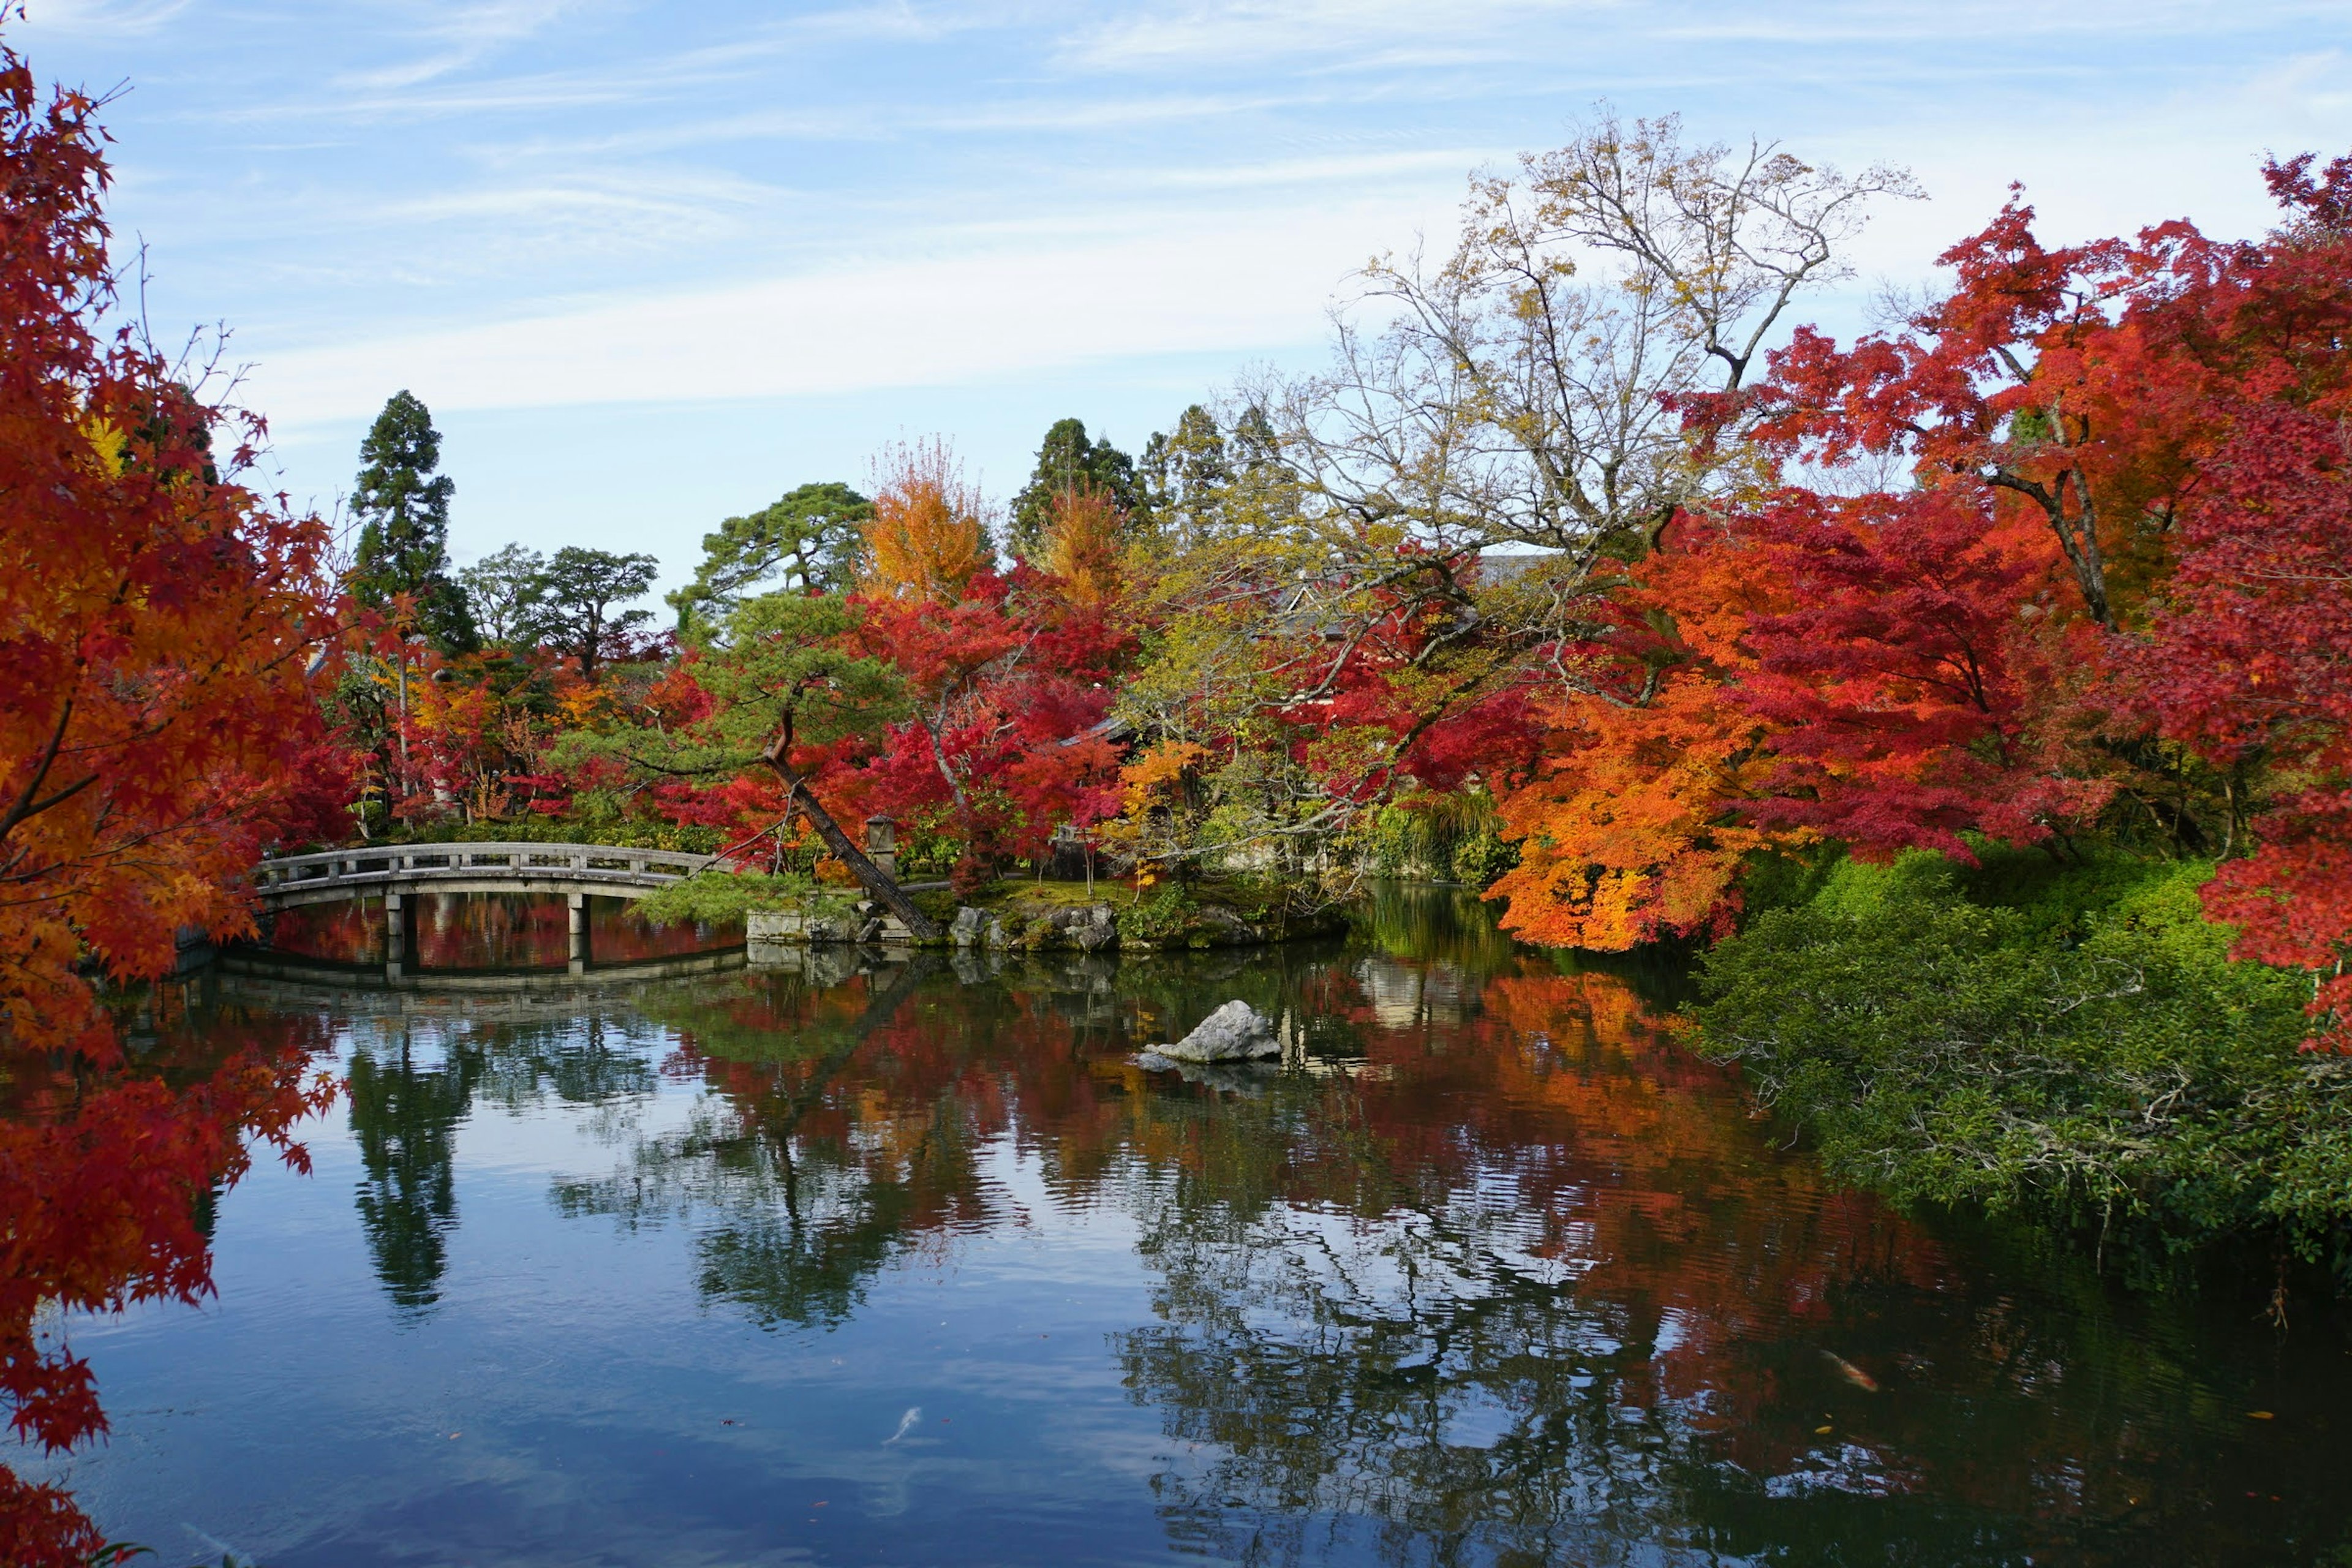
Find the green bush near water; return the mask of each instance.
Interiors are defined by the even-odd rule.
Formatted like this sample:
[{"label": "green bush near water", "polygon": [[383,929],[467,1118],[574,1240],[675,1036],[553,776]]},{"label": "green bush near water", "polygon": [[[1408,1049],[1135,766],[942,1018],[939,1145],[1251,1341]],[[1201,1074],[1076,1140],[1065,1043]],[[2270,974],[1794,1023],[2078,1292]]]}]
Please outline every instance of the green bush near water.
[{"label": "green bush near water", "polygon": [[1903,1202],[1977,1203],[1992,1211],[2022,1209],[2105,1231],[2116,1225],[2174,1250],[2217,1237],[2268,1233],[2306,1258],[2352,1258],[2352,1061],[2305,1053],[2306,977],[2226,957],[2232,932],[2203,920],[2197,894],[2211,866],[2116,859],[2066,867],[2032,854],[1990,852],[1979,868],[1917,852],[1883,868],[1843,861],[1780,879],[1783,902],[1702,959],[1700,1031],[1707,1053],[1741,1063],[1762,1101],[1808,1129],[1832,1173]]},{"label": "green bush near water", "polygon": [[1455,882],[1484,889],[1517,863],[1518,847],[1501,837],[1502,824],[1491,799],[1481,792],[1461,791],[1446,795],[1423,796],[1410,805],[1391,805],[1379,808],[1365,829],[1360,848],[1364,863],[1375,877],[1421,879]]},{"label": "green bush near water", "polygon": [[821,885],[810,877],[791,873],[775,875],[707,870],[672,883],[637,900],[632,910],[643,921],[658,926],[684,923],[719,924],[740,921],[751,912],[787,910],[822,918],[845,916],[856,907],[858,894]]}]

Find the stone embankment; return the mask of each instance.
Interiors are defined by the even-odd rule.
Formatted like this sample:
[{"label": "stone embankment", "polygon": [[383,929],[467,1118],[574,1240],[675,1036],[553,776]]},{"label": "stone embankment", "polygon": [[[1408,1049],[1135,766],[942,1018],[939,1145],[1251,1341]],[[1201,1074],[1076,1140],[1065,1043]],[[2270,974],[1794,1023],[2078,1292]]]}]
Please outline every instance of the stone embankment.
[{"label": "stone embankment", "polygon": [[[1302,916],[1279,912],[1249,912],[1213,899],[1188,900],[1173,910],[1157,905],[1124,906],[1111,902],[1033,901],[1014,897],[995,909],[963,905],[946,921],[948,946],[964,951],[1097,952],[1174,950],[1250,945],[1338,933],[1345,921],[1335,910]],[[747,917],[746,938],[750,946],[914,945],[907,927],[877,905],[863,901],[827,910],[755,912]]]}]

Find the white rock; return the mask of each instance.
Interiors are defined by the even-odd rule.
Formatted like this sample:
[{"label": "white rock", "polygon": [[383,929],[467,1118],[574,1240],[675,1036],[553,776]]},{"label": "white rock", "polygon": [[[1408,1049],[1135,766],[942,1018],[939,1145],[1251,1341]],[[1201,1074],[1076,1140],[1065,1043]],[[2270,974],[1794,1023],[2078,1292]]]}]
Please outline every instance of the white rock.
[{"label": "white rock", "polygon": [[1180,1042],[1150,1047],[1160,1056],[1175,1061],[1209,1062],[1255,1059],[1280,1056],[1281,1047],[1273,1023],[1255,1011],[1246,1002],[1236,999],[1217,1009]]}]

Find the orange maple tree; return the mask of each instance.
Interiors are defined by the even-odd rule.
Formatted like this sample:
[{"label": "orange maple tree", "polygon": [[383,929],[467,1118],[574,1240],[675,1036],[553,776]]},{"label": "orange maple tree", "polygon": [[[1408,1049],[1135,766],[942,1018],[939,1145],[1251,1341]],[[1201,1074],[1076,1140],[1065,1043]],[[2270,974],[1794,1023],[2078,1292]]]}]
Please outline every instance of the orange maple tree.
[{"label": "orange maple tree", "polygon": [[[1514,928],[1542,941],[1605,948],[1722,930],[1736,914],[1743,861],[1817,835],[1874,858],[1917,846],[1969,859],[1979,838],[2068,850],[2086,832],[2154,836],[2167,853],[2223,858],[2207,903],[2243,931],[2239,954],[2311,970],[2320,1039],[2344,1045],[2352,909],[2346,898],[2347,616],[2343,429],[2352,395],[2352,158],[2315,170],[2305,157],[2267,170],[2284,222],[2260,242],[2220,243],[2181,221],[2075,247],[2042,246],[2021,200],[1942,257],[1956,283],[1897,329],[1844,345],[1803,328],[1752,390],[1685,401],[1698,439],[1740,420],[1792,483],[1719,501],[1664,532],[1655,550],[1597,586],[1576,635],[1553,645],[1546,764],[1502,802],[1523,859],[1496,888]],[[1869,482],[1864,463],[1908,475],[1900,486]]]},{"label": "orange maple tree", "polygon": [[934,439],[891,449],[877,465],[878,486],[866,530],[865,591],[876,597],[912,596],[952,603],[990,556],[978,492],[963,479],[961,467],[944,442]]},{"label": "orange maple tree", "polygon": [[[128,982],[168,973],[183,928],[225,936],[251,928],[242,881],[308,773],[320,723],[306,668],[331,628],[331,595],[320,566],[325,530],[236,484],[260,426],[207,406],[128,329],[107,330],[113,289],[100,202],[108,180],[94,100],[72,89],[44,99],[22,58],[0,47],[0,1076],[15,1101],[0,1132],[0,1380],[20,1436],[59,1449],[105,1429],[86,1364],[33,1333],[44,1305],[101,1310],[149,1297],[194,1300],[209,1287],[209,1258],[194,1219],[196,1198],[243,1168],[247,1137],[278,1138],[327,1091],[301,1086],[303,1058],[260,1040],[193,1086],[171,1089],[125,1062],[92,973]],[[18,1564],[84,1563],[100,1543],[68,1498],[0,1471],[0,1559]],[[216,455],[214,433],[235,432],[235,454]]]},{"label": "orange maple tree", "polygon": [[1113,498],[1094,488],[1075,488],[1058,492],[1051,501],[1044,557],[1045,569],[1060,583],[1073,605],[1096,611],[1111,606],[1120,593],[1119,553],[1125,518]]}]

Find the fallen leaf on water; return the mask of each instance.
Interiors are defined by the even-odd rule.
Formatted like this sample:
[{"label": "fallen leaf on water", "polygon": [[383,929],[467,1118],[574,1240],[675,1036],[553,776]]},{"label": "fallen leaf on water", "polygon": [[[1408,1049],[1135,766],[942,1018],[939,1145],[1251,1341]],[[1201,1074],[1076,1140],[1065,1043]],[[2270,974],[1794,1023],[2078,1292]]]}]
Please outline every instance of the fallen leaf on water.
[{"label": "fallen leaf on water", "polygon": [[2255,1410],[2245,1413],[2250,1418],[2265,1421],[2274,1419],[2273,1413],[2264,1410]]},{"label": "fallen leaf on water", "polygon": [[1828,1435],[1833,1430],[1832,1426],[1822,1426],[1814,1429],[1816,1435]]}]

